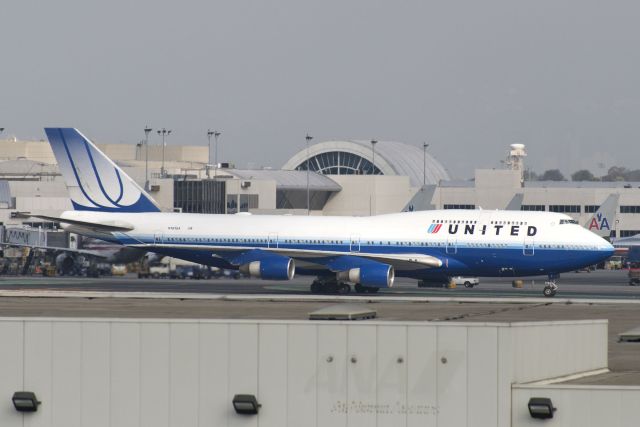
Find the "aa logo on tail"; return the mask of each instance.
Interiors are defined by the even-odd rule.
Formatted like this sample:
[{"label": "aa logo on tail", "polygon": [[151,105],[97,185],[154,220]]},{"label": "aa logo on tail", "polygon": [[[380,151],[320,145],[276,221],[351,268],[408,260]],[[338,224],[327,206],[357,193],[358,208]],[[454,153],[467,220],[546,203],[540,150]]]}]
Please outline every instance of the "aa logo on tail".
[{"label": "aa logo on tail", "polygon": [[603,230],[605,229],[610,230],[610,226],[608,221],[606,217],[601,213],[597,213],[591,220],[591,221],[588,227],[589,230]]}]

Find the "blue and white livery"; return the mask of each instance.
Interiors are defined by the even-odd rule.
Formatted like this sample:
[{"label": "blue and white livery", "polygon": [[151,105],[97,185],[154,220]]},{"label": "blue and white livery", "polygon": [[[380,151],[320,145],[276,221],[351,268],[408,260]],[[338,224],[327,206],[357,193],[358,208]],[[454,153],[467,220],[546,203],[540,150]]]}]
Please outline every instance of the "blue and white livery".
[{"label": "blue and white livery", "polygon": [[101,151],[78,131],[72,128],[45,128],[51,146],[58,163],[59,168],[65,179],[74,208],[79,211],[128,212],[160,212],[159,206],[148,195]]},{"label": "blue and white livery", "polygon": [[560,273],[595,264],[609,257],[614,248],[603,239],[582,227],[567,215],[544,212],[463,210],[439,210],[401,213],[366,217],[335,217],[260,215],[215,215],[160,212],[156,203],[132,179],[75,129],[50,128],[46,131],[67,184],[75,210],[64,212],[60,218],[40,217],[61,222],[70,231],[125,245],[208,265],[239,270],[250,276],[273,280],[290,280],[295,274],[317,276],[311,287],[313,292],[349,292],[353,283],[357,292],[374,292],[381,288],[393,286],[395,276],[409,277],[427,281],[443,281],[453,276],[470,275],[482,277],[544,275],[550,277],[543,294],[553,297],[557,288],[554,281]]}]

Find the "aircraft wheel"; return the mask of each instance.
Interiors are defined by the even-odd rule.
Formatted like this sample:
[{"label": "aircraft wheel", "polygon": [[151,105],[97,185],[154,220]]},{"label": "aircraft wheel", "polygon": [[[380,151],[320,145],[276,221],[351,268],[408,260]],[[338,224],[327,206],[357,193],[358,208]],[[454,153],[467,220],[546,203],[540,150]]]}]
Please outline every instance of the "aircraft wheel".
[{"label": "aircraft wheel", "polygon": [[368,287],[367,290],[368,293],[378,293],[379,289],[380,288],[374,287]]},{"label": "aircraft wheel", "polygon": [[323,285],[324,292],[328,294],[338,294],[340,289],[338,283],[334,282],[328,282]]},{"label": "aircraft wheel", "polygon": [[310,292],[315,294],[320,293],[321,293],[321,284],[316,281],[315,281],[311,284],[310,288]]},{"label": "aircraft wheel", "polygon": [[545,297],[551,297],[555,296],[556,292],[557,291],[550,286],[545,286],[543,293]]},{"label": "aircraft wheel", "polygon": [[348,294],[351,292],[351,288],[349,284],[345,283],[340,283],[338,286],[338,293],[343,295]]},{"label": "aircraft wheel", "polygon": [[354,288],[355,288],[356,293],[357,293],[361,294],[366,292],[366,288],[360,284],[355,284]]}]

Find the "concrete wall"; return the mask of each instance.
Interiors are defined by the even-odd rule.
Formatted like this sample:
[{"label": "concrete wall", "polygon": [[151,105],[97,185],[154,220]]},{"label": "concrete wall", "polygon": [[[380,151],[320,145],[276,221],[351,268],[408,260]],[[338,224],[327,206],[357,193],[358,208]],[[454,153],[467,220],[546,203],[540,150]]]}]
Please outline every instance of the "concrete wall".
[{"label": "concrete wall", "polygon": [[[521,427],[547,425],[562,426],[599,427],[637,427],[640,423],[640,386],[601,386],[567,385],[558,384],[546,386],[530,386],[522,385],[514,386],[512,394],[513,407],[512,414],[512,426]],[[531,397],[549,397],[557,409],[552,420],[546,422],[534,419],[530,417],[527,404]]]},{"label": "concrete wall", "polygon": [[[276,209],[276,180],[248,180],[232,178],[225,180],[226,184],[226,195],[238,195],[242,194],[251,195],[258,195],[258,212],[263,209],[268,210]],[[241,184],[246,181],[250,181],[250,186],[243,188]]]},{"label": "concrete wall", "polygon": [[[608,346],[607,335],[608,323],[604,321],[587,321],[520,322],[512,324],[513,336],[513,383],[523,383],[564,376],[570,373],[590,371],[599,369],[607,366],[607,358]],[[570,354],[565,353],[569,348]]]},{"label": "concrete wall", "polygon": [[0,140],[0,159],[13,160],[21,157],[36,161],[52,164],[56,163],[55,158],[48,142],[42,141],[26,141],[4,140]]},{"label": "concrete wall", "polygon": [[[52,164],[57,163],[48,141],[26,141],[0,140],[0,159],[13,160],[21,157],[36,161]],[[173,145],[168,137],[165,149],[165,160],[207,163],[208,147],[204,145]],[[98,143],[97,146],[114,161],[135,160],[145,160],[145,150],[137,147],[136,143],[126,144],[104,144]],[[149,160],[162,160],[162,145],[160,139],[151,137],[148,148]],[[90,138],[90,135],[85,135]]]},{"label": "concrete wall", "polygon": [[[606,338],[606,321],[546,323],[547,327],[528,332],[529,326],[475,323],[327,322],[74,319],[5,318],[0,320],[0,423],[2,427],[25,426],[338,426],[507,426],[511,420],[511,384],[520,371],[521,357],[536,348],[544,335],[569,359],[576,359],[566,374],[593,366],[604,367],[607,359],[594,347]],[[258,416],[239,416],[232,411],[231,398],[236,393],[255,394],[263,406]],[[37,413],[22,415],[13,410],[10,398],[18,390],[34,391],[42,403]],[[539,362],[528,369],[525,377],[541,379],[550,372],[548,365]],[[593,352],[592,360],[574,357],[577,343],[580,351]]]},{"label": "concrete wall", "polygon": [[409,177],[404,176],[366,175],[330,175],[330,177],[341,186],[342,190],[334,194],[328,201],[323,210],[323,215],[343,215],[366,216],[373,214],[398,213],[404,208],[418,190],[410,185]]}]

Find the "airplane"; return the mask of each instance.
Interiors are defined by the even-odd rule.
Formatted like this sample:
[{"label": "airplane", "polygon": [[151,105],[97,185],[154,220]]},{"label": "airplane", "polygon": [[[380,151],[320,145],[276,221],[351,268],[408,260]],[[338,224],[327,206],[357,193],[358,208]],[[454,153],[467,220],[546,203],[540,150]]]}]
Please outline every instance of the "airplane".
[{"label": "airplane", "polygon": [[589,219],[585,222],[584,227],[603,238],[608,238],[615,237],[615,229],[612,229],[612,226],[615,226],[616,216],[616,212],[618,205],[620,194],[610,194]]},{"label": "airplane", "polygon": [[547,212],[467,210],[438,210],[396,213],[366,217],[334,217],[236,214],[232,215],[161,212],[159,205],[132,179],[87,138],[74,128],[46,128],[45,131],[68,189],[74,210],[64,212],[58,217],[31,215],[39,218],[60,222],[68,231],[124,245],[220,268],[239,270],[251,276],[271,280],[291,280],[295,274],[317,276],[311,285],[311,292],[348,293],[353,285],[357,293],[374,293],[383,288],[392,287],[396,276],[425,280],[448,280],[451,276],[468,275],[482,277],[547,275],[543,295],[550,297],[556,294],[558,274],[596,264],[613,254],[613,247],[603,239],[585,229],[567,215]]},{"label": "airplane", "polygon": [[615,249],[615,255],[628,256],[631,251],[635,248],[640,248],[640,234],[636,234],[631,236],[615,239],[612,243]]}]

